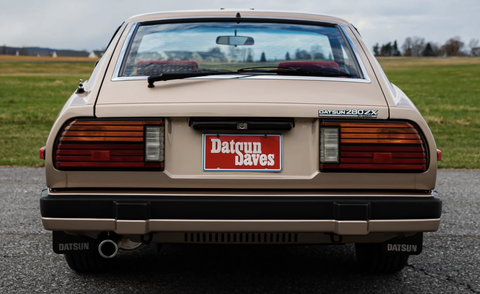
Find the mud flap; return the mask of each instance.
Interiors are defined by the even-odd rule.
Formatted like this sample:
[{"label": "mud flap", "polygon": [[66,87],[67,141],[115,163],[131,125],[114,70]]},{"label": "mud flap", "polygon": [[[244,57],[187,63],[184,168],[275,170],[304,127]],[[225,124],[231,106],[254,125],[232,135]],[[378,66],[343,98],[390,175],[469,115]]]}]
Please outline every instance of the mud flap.
[{"label": "mud flap", "polygon": [[96,240],[86,236],[77,236],[69,235],[62,231],[53,231],[53,249],[55,253],[60,254],[75,254],[87,252],[93,252],[97,248],[97,244]]},{"label": "mud flap", "polygon": [[388,254],[398,254],[417,255],[421,253],[423,248],[423,231],[422,233],[418,233],[413,236],[409,237],[401,238],[394,238],[382,243],[382,249],[383,253]]}]

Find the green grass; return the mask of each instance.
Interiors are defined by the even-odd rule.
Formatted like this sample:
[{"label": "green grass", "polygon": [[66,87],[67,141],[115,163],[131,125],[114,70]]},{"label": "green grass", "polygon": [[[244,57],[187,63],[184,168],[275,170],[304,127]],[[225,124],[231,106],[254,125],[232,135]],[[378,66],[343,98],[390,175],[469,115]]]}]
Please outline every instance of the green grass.
[{"label": "green grass", "polygon": [[77,73],[87,73],[87,77],[91,72],[94,66],[94,62],[41,62],[43,61],[35,62],[5,62],[0,61],[0,74],[5,75],[36,75],[49,76],[49,75],[56,76],[61,75],[74,76],[79,74]]},{"label": "green grass", "polygon": [[[463,168],[480,169],[480,58],[461,58],[457,59],[380,60],[390,80],[402,89],[414,102],[430,126],[437,142],[437,147],[443,151],[443,158],[440,164],[441,168]],[[86,62],[35,62],[30,60],[17,62],[0,60],[0,143],[2,147],[0,155],[0,166],[42,166],[44,161],[38,158],[38,149],[44,145],[52,125],[62,106],[76,88],[80,78],[88,78],[96,61]]]},{"label": "green grass", "polygon": [[384,60],[380,62],[391,82],[395,84],[404,91],[415,104],[429,125],[436,140],[437,146],[442,152],[443,157],[439,167],[444,168],[463,168],[476,169],[480,168],[480,63],[478,58],[465,58],[457,60],[428,60],[422,59],[416,60]]},{"label": "green grass", "polygon": [[[44,146],[50,130],[57,116],[63,105],[77,87],[79,78],[87,79],[93,69],[94,63],[85,64],[81,63],[23,63],[0,62],[0,143],[2,147],[0,155],[0,166],[41,166],[45,162],[39,158],[38,148]],[[16,70],[15,75],[9,75],[13,66]],[[69,76],[64,76],[67,67]]]}]

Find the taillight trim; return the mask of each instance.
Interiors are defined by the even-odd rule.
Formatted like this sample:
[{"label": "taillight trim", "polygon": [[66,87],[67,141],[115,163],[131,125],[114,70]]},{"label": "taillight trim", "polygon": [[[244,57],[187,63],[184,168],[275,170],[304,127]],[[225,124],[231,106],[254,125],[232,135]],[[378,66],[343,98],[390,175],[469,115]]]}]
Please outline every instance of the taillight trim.
[{"label": "taillight trim", "polygon": [[[145,151],[146,145],[146,126],[163,126],[163,139],[165,142],[165,117],[146,117],[118,118],[119,117],[105,118],[76,117],[70,119],[63,124],[56,136],[53,147],[52,160],[54,168],[61,171],[150,171],[155,172],[164,170],[164,161],[146,161],[146,155]],[[102,123],[113,125],[122,125],[122,122],[129,122],[136,126],[136,130],[140,132],[140,126],[143,135],[139,137],[143,141],[131,140],[119,142],[111,141],[108,139],[103,141],[99,139],[98,143],[94,140],[87,143],[78,143],[82,140],[78,140],[73,144],[65,144],[65,141],[60,142],[65,132],[74,121],[78,122],[77,128],[87,123],[87,126],[96,125],[100,128],[104,127]],[[114,156],[123,156],[116,153],[118,149],[124,149],[119,152],[129,153],[126,156],[141,156],[143,161],[121,161],[117,160],[107,161],[98,161],[96,166],[92,166],[88,161],[76,161],[77,165],[70,163],[66,163],[58,160],[57,156],[69,156],[69,148],[59,149],[61,145],[68,145],[76,149],[87,148],[92,148],[99,151],[104,150],[113,150]],[[137,151],[141,151],[143,154],[139,155]],[[90,153],[90,157],[94,156]]]},{"label": "taillight trim", "polygon": [[[320,122],[320,129],[326,127],[328,128],[339,127],[339,163],[325,163],[319,162],[319,168],[320,172],[324,173],[337,172],[346,173],[350,172],[355,173],[363,172],[372,173],[423,173],[429,170],[430,162],[430,155],[428,142],[421,128],[415,122],[408,120],[368,120],[322,119]],[[396,132],[396,134],[417,134],[420,138],[420,143],[415,143],[409,144],[411,139],[403,140],[387,139],[390,143],[385,143],[381,141],[377,144],[374,139],[368,139],[369,143],[352,143],[350,141],[342,143],[342,126],[338,125],[340,123],[347,124],[343,128],[360,128],[359,125],[369,128],[385,128],[385,129],[397,127],[401,125],[413,127],[412,132],[403,130]],[[361,149],[364,152],[370,152],[374,153],[381,152],[414,152],[426,154],[421,156],[413,153],[411,158],[404,158],[398,154],[392,155],[392,162],[388,164],[376,163],[358,162],[356,168],[347,161],[348,156],[343,156],[347,153],[354,153]],[[398,169],[387,166],[390,164],[397,164]],[[403,143],[397,145],[400,140]],[[410,170],[408,164],[412,164]],[[375,143],[373,147],[370,143]],[[319,132],[320,137],[322,132]]]}]

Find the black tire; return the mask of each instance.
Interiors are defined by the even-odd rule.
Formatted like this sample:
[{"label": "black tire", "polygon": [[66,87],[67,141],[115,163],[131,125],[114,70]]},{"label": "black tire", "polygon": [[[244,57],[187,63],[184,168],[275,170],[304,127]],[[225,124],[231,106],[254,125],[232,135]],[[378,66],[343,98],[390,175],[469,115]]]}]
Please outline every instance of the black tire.
[{"label": "black tire", "polygon": [[386,254],[382,252],[381,243],[356,243],[355,245],[357,261],[361,267],[370,272],[377,273],[391,274],[402,270],[406,265],[408,261],[409,255],[401,254]]},{"label": "black tire", "polygon": [[90,252],[75,254],[64,254],[67,263],[70,268],[75,271],[81,273],[93,273],[106,271],[108,267],[112,260],[110,259],[106,259],[102,258],[96,250],[94,252]]}]

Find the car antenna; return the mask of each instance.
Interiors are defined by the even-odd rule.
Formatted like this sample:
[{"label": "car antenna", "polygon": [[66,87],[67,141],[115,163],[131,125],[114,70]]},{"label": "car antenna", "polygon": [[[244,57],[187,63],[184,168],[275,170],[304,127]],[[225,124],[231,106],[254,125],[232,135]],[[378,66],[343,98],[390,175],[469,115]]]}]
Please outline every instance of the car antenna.
[{"label": "car antenna", "polygon": [[83,81],[84,80],[80,79],[78,87],[76,91],[75,90],[75,94],[81,94],[85,93],[85,90],[83,85]]}]

